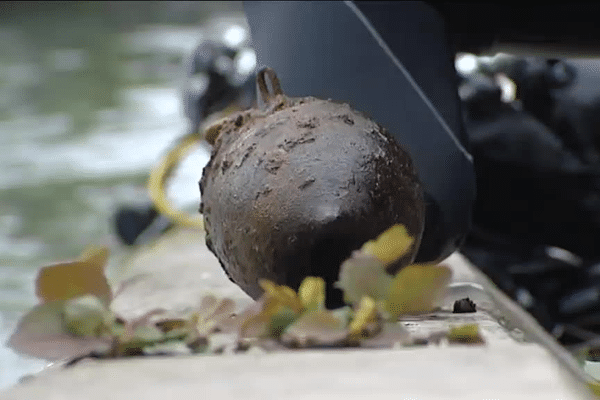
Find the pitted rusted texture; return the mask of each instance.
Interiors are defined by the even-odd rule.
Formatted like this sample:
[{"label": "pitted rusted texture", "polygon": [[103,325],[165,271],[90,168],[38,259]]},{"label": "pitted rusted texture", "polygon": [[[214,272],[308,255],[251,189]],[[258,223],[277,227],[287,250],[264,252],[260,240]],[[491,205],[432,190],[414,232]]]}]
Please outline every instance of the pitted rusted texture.
[{"label": "pitted rusted texture", "polygon": [[413,260],[423,231],[424,209],[422,190],[409,156],[384,128],[347,105],[309,97],[295,100],[276,93],[264,98],[265,106],[262,110],[253,109],[235,114],[210,130],[214,143],[211,159],[204,169],[200,185],[202,200],[200,211],[204,214],[208,248],[216,255],[229,277],[254,299],[261,295],[258,279],[265,278],[296,288],[305,276],[322,276],[328,283],[328,304],[340,303],[342,296],[331,286],[337,279],[340,264],[352,251],[396,223],[404,224],[416,240],[409,254],[389,269],[394,272]]}]

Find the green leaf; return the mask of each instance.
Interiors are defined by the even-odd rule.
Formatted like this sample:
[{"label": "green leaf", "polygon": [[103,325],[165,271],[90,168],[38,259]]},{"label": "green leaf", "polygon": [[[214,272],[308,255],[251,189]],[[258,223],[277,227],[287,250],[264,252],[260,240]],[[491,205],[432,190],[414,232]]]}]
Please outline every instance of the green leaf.
[{"label": "green leaf", "polygon": [[153,326],[141,325],[136,327],[132,336],[124,334],[116,343],[116,348],[113,349],[113,353],[118,356],[138,355],[143,353],[145,348],[166,341],[166,335],[159,329]]},{"label": "green leaf", "polygon": [[188,355],[192,353],[192,349],[183,341],[179,340],[180,341],[174,340],[163,343],[159,343],[145,346],[143,350],[145,355],[167,355],[171,356],[184,355]]},{"label": "green leaf", "polygon": [[106,308],[100,299],[92,295],[87,295],[66,301],[64,305],[64,319],[68,331],[78,336],[89,336],[98,337],[107,332],[114,319],[111,312]]},{"label": "green leaf", "polygon": [[[154,325],[150,320],[155,316],[164,313],[164,309],[153,309],[134,319],[124,321],[124,323],[113,323],[111,330],[115,336],[117,336],[116,346],[113,350],[114,355],[134,354],[138,354],[147,343],[155,341],[154,337],[165,337],[164,332]],[[146,328],[150,329],[149,337],[145,339],[146,332]]]},{"label": "green leaf", "polygon": [[110,327],[110,332],[113,337],[119,337],[125,334],[126,330],[126,328],[124,324],[120,322],[114,322]]},{"label": "green leaf", "polygon": [[354,304],[359,302],[365,296],[372,297],[375,301],[387,298],[390,287],[393,281],[393,277],[386,272],[384,264],[374,256],[360,251],[355,251],[350,258],[345,261],[340,268],[339,279],[335,286],[344,291],[344,301],[349,304]]},{"label": "green leaf", "polygon": [[447,267],[439,265],[420,264],[415,264],[405,267],[399,271],[394,278],[387,298],[385,304],[385,309],[392,317],[396,318],[401,315],[412,314],[418,314],[431,312],[435,309],[436,303],[442,296],[451,278],[451,270]]},{"label": "green leaf", "polygon": [[165,336],[165,340],[182,340],[186,338],[190,334],[189,329],[181,328],[175,328],[166,332],[163,331],[163,332]]},{"label": "green leaf", "polygon": [[155,327],[151,326],[139,326],[134,333],[133,339],[147,344],[159,342],[165,339],[165,334],[159,329]]},{"label": "green leaf", "polygon": [[279,338],[288,326],[294,322],[298,318],[298,314],[294,312],[291,308],[287,307],[282,307],[279,311],[272,315],[270,321],[268,328],[268,335],[274,338]]}]

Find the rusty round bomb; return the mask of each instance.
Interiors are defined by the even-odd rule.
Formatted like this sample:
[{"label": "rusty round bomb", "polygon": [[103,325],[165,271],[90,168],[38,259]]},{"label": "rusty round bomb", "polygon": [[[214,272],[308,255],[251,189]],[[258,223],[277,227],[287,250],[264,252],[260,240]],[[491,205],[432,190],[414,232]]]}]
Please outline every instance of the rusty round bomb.
[{"label": "rusty round bomb", "polygon": [[[204,214],[207,246],[217,256],[229,278],[255,299],[263,293],[257,281],[264,278],[296,288],[305,276],[322,276],[327,283],[328,305],[340,305],[342,293],[332,287],[337,278],[341,262],[366,241],[372,239],[394,224],[404,224],[415,241],[409,253],[388,269],[393,273],[413,260],[419,245],[424,225],[424,207],[422,190],[409,155],[389,134],[384,128],[346,104],[314,98],[289,98],[284,95],[274,72],[267,68],[257,74],[257,84],[262,107],[237,113],[208,129],[206,139],[214,144],[211,159],[204,169],[200,184],[202,200],[199,211]],[[269,78],[271,89],[266,85]]]}]

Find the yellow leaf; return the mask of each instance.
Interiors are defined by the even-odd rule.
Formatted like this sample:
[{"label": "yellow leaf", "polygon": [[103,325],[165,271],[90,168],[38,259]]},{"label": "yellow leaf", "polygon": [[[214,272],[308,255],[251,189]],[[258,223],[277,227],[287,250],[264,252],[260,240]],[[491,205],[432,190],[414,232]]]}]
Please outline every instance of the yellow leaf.
[{"label": "yellow leaf", "polygon": [[306,277],[301,284],[299,288],[298,293],[302,306],[307,310],[316,310],[324,308],[325,298],[325,283],[323,279],[319,277]]},{"label": "yellow leaf", "polygon": [[375,239],[367,242],[362,246],[361,250],[365,253],[373,255],[379,259],[386,266],[387,266],[398,260],[408,252],[414,241],[413,237],[410,237],[404,225],[396,224],[384,232]]},{"label": "yellow leaf", "polygon": [[266,294],[273,297],[276,294],[278,285],[271,281],[266,279],[259,279],[259,284],[265,293]]},{"label": "yellow leaf", "polygon": [[294,290],[284,285],[278,285],[270,281],[265,279],[259,280],[259,284],[265,292],[265,296],[275,299],[283,306],[286,306],[293,310],[296,314],[302,312],[303,308],[302,304],[298,296]]},{"label": "yellow leaf", "polygon": [[360,338],[368,324],[378,321],[377,320],[378,315],[376,303],[373,299],[365,295],[361,300],[354,317],[349,326],[349,339],[354,340]]},{"label": "yellow leaf", "polygon": [[36,294],[42,303],[69,299],[89,294],[97,297],[102,300],[104,304],[108,304],[112,296],[111,290],[104,274],[105,265],[108,258],[109,252],[107,248],[92,248],[84,251],[80,260],[71,262],[57,264],[41,268],[38,274],[36,282]]},{"label": "yellow leaf", "polygon": [[152,326],[140,326],[135,330],[133,338],[129,341],[134,342],[142,343],[144,344],[149,343],[158,342],[164,339],[165,335],[161,330],[156,327]]},{"label": "yellow leaf", "polygon": [[477,324],[466,324],[460,326],[451,328],[447,335],[448,341],[455,343],[480,344],[484,342],[482,337],[480,336],[478,326]]},{"label": "yellow leaf", "polygon": [[393,280],[385,305],[386,310],[391,316],[396,318],[401,315],[426,313],[433,311],[436,301],[440,299],[450,280],[451,276],[451,270],[447,267],[439,265],[422,264],[424,265],[414,264],[406,267],[399,271]]},{"label": "yellow leaf", "polygon": [[600,382],[590,379],[589,383],[588,381],[588,386],[594,395],[600,397]]}]

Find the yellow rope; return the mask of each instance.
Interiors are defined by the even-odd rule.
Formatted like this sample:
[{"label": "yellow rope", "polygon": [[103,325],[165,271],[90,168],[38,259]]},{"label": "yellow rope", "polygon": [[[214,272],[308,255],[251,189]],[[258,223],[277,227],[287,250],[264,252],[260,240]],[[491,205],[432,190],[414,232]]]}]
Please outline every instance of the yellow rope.
[{"label": "yellow rope", "polygon": [[164,215],[171,219],[175,224],[187,227],[202,229],[204,228],[203,219],[201,215],[197,215],[193,216],[185,212],[177,210],[171,205],[167,198],[166,191],[166,187],[169,180],[178,165],[184,158],[203,138],[199,132],[193,132],[182,137],[179,141],[162,159],[151,171],[148,182],[148,188],[151,199],[160,214]]},{"label": "yellow rope", "polygon": [[189,133],[180,138],[176,145],[169,151],[151,171],[148,181],[147,187],[151,199],[160,214],[167,216],[172,222],[183,227],[194,228],[204,230],[203,216],[199,214],[194,215],[175,209],[167,199],[166,188],[169,180],[180,163],[188,154],[192,150],[204,139],[204,135],[206,128],[210,126],[216,121],[239,109],[236,105],[232,105],[221,112],[214,115],[205,122],[199,132],[195,132]]}]

